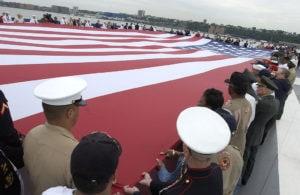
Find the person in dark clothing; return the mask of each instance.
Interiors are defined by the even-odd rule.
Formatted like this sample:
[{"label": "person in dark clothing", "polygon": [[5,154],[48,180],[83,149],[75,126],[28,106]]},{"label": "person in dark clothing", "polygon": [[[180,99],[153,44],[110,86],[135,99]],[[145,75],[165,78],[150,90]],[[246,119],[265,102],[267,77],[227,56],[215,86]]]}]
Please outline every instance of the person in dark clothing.
[{"label": "person in dark clothing", "polygon": [[19,138],[19,135],[14,127],[12,119],[10,113],[7,100],[3,92],[0,89],[0,194],[20,195],[21,191],[21,185],[17,170],[24,166],[23,155],[23,151],[22,144]]},{"label": "person in dark clothing", "polygon": [[24,166],[23,157],[23,151],[22,144],[19,138],[19,135],[17,131],[14,127],[13,121],[11,117],[8,105],[8,102],[3,92],[0,89],[0,148],[5,154],[10,161],[19,169],[23,167]]},{"label": "person in dark clothing", "polygon": [[[152,195],[174,195],[178,194],[189,195],[201,194],[208,195],[223,195],[223,187],[222,170],[218,165],[212,162],[212,157],[219,152],[226,148],[230,140],[230,131],[228,126],[222,117],[215,112],[208,108],[202,107],[190,107],[181,112],[177,120],[177,130],[180,138],[183,142],[183,152],[186,163],[183,165],[180,177],[174,183],[164,183],[152,179],[148,173],[144,173],[144,179],[140,180],[140,184],[150,187]],[[125,185],[124,189],[126,193],[137,195],[141,194],[136,187],[131,188]]]},{"label": "person in dark clothing", "polygon": [[6,156],[3,151],[0,150],[0,194],[3,195],[20,195],[21,193],[21,183],[19,177],[17,173],[17,169],[16,168]]},{"label": "person in dark clothing", "polygon": [[[212,88],[208,88],[210,89],[205,90],[202,96],[197,105],[202,107],[206,107],[209,108],[217,113],[225,120],[231,131],[232,134],[236,131],[237,125],[235,118],[231,114],[230,112],[222,108],[224,101],[223,93],[219,90]],[[166,152],[162,152],[162,154],[165,154],[167,158],[170,157],[177,157],[176,167],[174,171],[170,172],[162,161],[157,159],[159,170],[157,173],[158,179],[162,182],[173,182],[177,179],[179,178],[182,167],[184,165],[185,161],[184,157],[182,153],[183,152],[176,151],[174,152],[169,150]]]},{"label": "person in dark clothing", "polygon": [[235,119],[228,110],[223,109],[224,101],[223,93],[219,90],[212,88],[205,90],[198,104],[198,106],[204,106],[209,108],[218,113],[227,123],[232,133],[234,133],[237,127],[237,124]]},{"label": "person in dark clothing", "polygon": [[290,83],[288,79],[290,73],[289,70],[288,70],[284,68],[279,68],[274,79],[271,80],[276,84],[276,85],[278,89],[276,90],[275,91],[275,96],[279,101],[279,108],[277,116],[277,120],[279,120],[283,114],[285,102],[289,94],[291,87]]},{"label": "person in dark clothing", "polygon": [[278,110],[279,104],[277,100],[272,94],[274,90],[278,89],[274,82],[268,78],[263,75],[258,83],[257,93],[260,98],[256,106],[256,111],[254,120],[251,123],[248,129],[246,137],[246,147],[244,155],[244,171],[242,177],[242,185],[246,185],[251,175],[254,166],[256,155],[258,148],[262,141],[264,135],[264,131],[268,122],[272,120],[272,119],[276,114]]},{"label": "person in dark clothing", "polygon": [[101,24],[99,20],[98,19],[94,26],[96,28],[101,28]]}]

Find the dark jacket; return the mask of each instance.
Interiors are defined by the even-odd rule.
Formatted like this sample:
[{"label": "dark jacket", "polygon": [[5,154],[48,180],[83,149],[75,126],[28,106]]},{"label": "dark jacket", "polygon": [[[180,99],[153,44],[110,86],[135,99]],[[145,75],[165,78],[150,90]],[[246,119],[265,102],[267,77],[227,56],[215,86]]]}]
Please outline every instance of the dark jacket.
[{"label": "dark jacket", "polygon": [[152,181],[150,186],[152,194],[153,195],[210,195],[223,195],[223,185],[222,172],[219,166],[213,163],[208,168],[202,169],[195,169],[185,168],[179,179],[172,184],[167,186],[162,183]]},{"label": "dark jacket", "polygon": [[13,123],[8,106],[7,101],[2,91],[0,89],[0,148],[5,154],[8,159],[12,161],[12,162],[17,168],[21,168],[24,166],[23,157],[23,150],[21,142],[19,138],[19,135],[17,131],[14,127]]},{"label": "dark jacket", "polygon": [[275,83],[278,88],[279,89],[275,90],[275,97],[281,102],[285,102],[286,98],[287,99],[289,92],[291,88],[291,85],[288,79],[273,79],[274,84]]},{"label": "dark jacket", "polygon": [[256,107],[255,117],[253,121],[251,123],[248,129],[246,137],[246,146],[248,147],[253,146],[257,146],[261,143],[266,125],[277,113],[279,105],[278,100],[276,100],[274,96],[270,95],[267,95],[258,100]]},{"label": "dark jacket", "polygon": [[277,117],[277,119],[280,119],[282,115],[284,110],[285,102],[289,94],[289,92],[291,88],[290,81],[289,83],[288,79],[273,79],[274,82],[278,88],[278,90],[275,90],[275,96],[279,101],[279,107]]}]

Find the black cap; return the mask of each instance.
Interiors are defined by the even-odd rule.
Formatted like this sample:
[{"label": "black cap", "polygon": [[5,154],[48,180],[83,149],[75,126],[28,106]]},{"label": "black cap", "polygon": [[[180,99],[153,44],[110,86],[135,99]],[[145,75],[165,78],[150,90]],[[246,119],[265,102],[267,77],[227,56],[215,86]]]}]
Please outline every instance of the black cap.
[{"label": "black cap", "polygon": [[248,81],[247,92],[247,93],[253,97],[254,97],[257,101],[258,97],[256,93],[253,89],[251,84],[254,83],[258,82],[257,81],[257,80],[254,74],[247,69],[245,69],[243,73],[243,74]]},{"label": "black cap", "polygon": [[272,76],[270,72],[271,71],[266,70],[268,69],[262,69],[264,70],[260,70],[258,74],[259,77],[265,76],[266,77],[271,78]]},{"label": "black cap", "polygon": [[119,142],[115,139],[104,133],[97,132],[83,137],[79,144],[74,149],[71,156],[71,172],[74,182],[74,183],[78,190],[87,193],[95,193],[94,188],[99,185],[107,184],[112,175],[115,173],[122,150]]},{"label": "black cap", "polygon": [[245,69],[243,73],[243,74],[245,77],[249,82],[249,83],[253,83],[257,82],[255,75],[252,73],[247,69]]},{"label": "black cap", "polygon": [[268,89],[275,91],[273,90],[278,90],[278,88],[274,82],[272,80],[265,76],[262,76],[261,79],[260,83],[257,84],[261,84],[265,85]]}]

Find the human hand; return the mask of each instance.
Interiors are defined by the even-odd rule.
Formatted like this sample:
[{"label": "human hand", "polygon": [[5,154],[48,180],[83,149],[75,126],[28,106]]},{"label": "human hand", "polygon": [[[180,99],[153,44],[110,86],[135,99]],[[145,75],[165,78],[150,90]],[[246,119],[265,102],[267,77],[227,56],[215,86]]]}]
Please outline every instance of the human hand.
[{"label": "human hand", "polygon": [[165,158],[170,158],[175,156],[176,154],[177,156],[177,151],[174,150],[174,149],[170,149],[165,152],[160,152],[160,155],[164,155],[167,157]]},{"label": "human hand", "polygon": [[128,185],[127,185],[123,187],[123,189],[126,194],[130,194],[131,195],[135,193],[135,192],[139,192],[139,189],[135,186],[131,187]]},{"label": "human hand", "polygon": [[139,182],[140,184],[150,187],[150,185],[152,181],[152,179],[149,173],[145,172],[142,174],[144,178]]}]

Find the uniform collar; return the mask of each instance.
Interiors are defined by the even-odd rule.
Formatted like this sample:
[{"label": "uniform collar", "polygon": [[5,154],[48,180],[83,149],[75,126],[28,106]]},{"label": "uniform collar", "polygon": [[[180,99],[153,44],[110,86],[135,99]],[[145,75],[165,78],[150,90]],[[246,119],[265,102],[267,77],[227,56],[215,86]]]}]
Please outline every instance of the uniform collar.
[{"label": "uniform collar", "polygon": [[191,168],[187,167],[187,175],[192,178],[206,177],[206,176],[210,175],[212,170],[218,167],[216,164],[212,163],[211,165],[205,168],[195,169],[197,168]]},{"label": "uniform collar", "polygon": [[51,130],[59,132],[60,134],[73,140],[77,141],[72,133],[66,129],[62,127],[50,124],[47,122],[45,124],[46,127],[51,129]]}]

